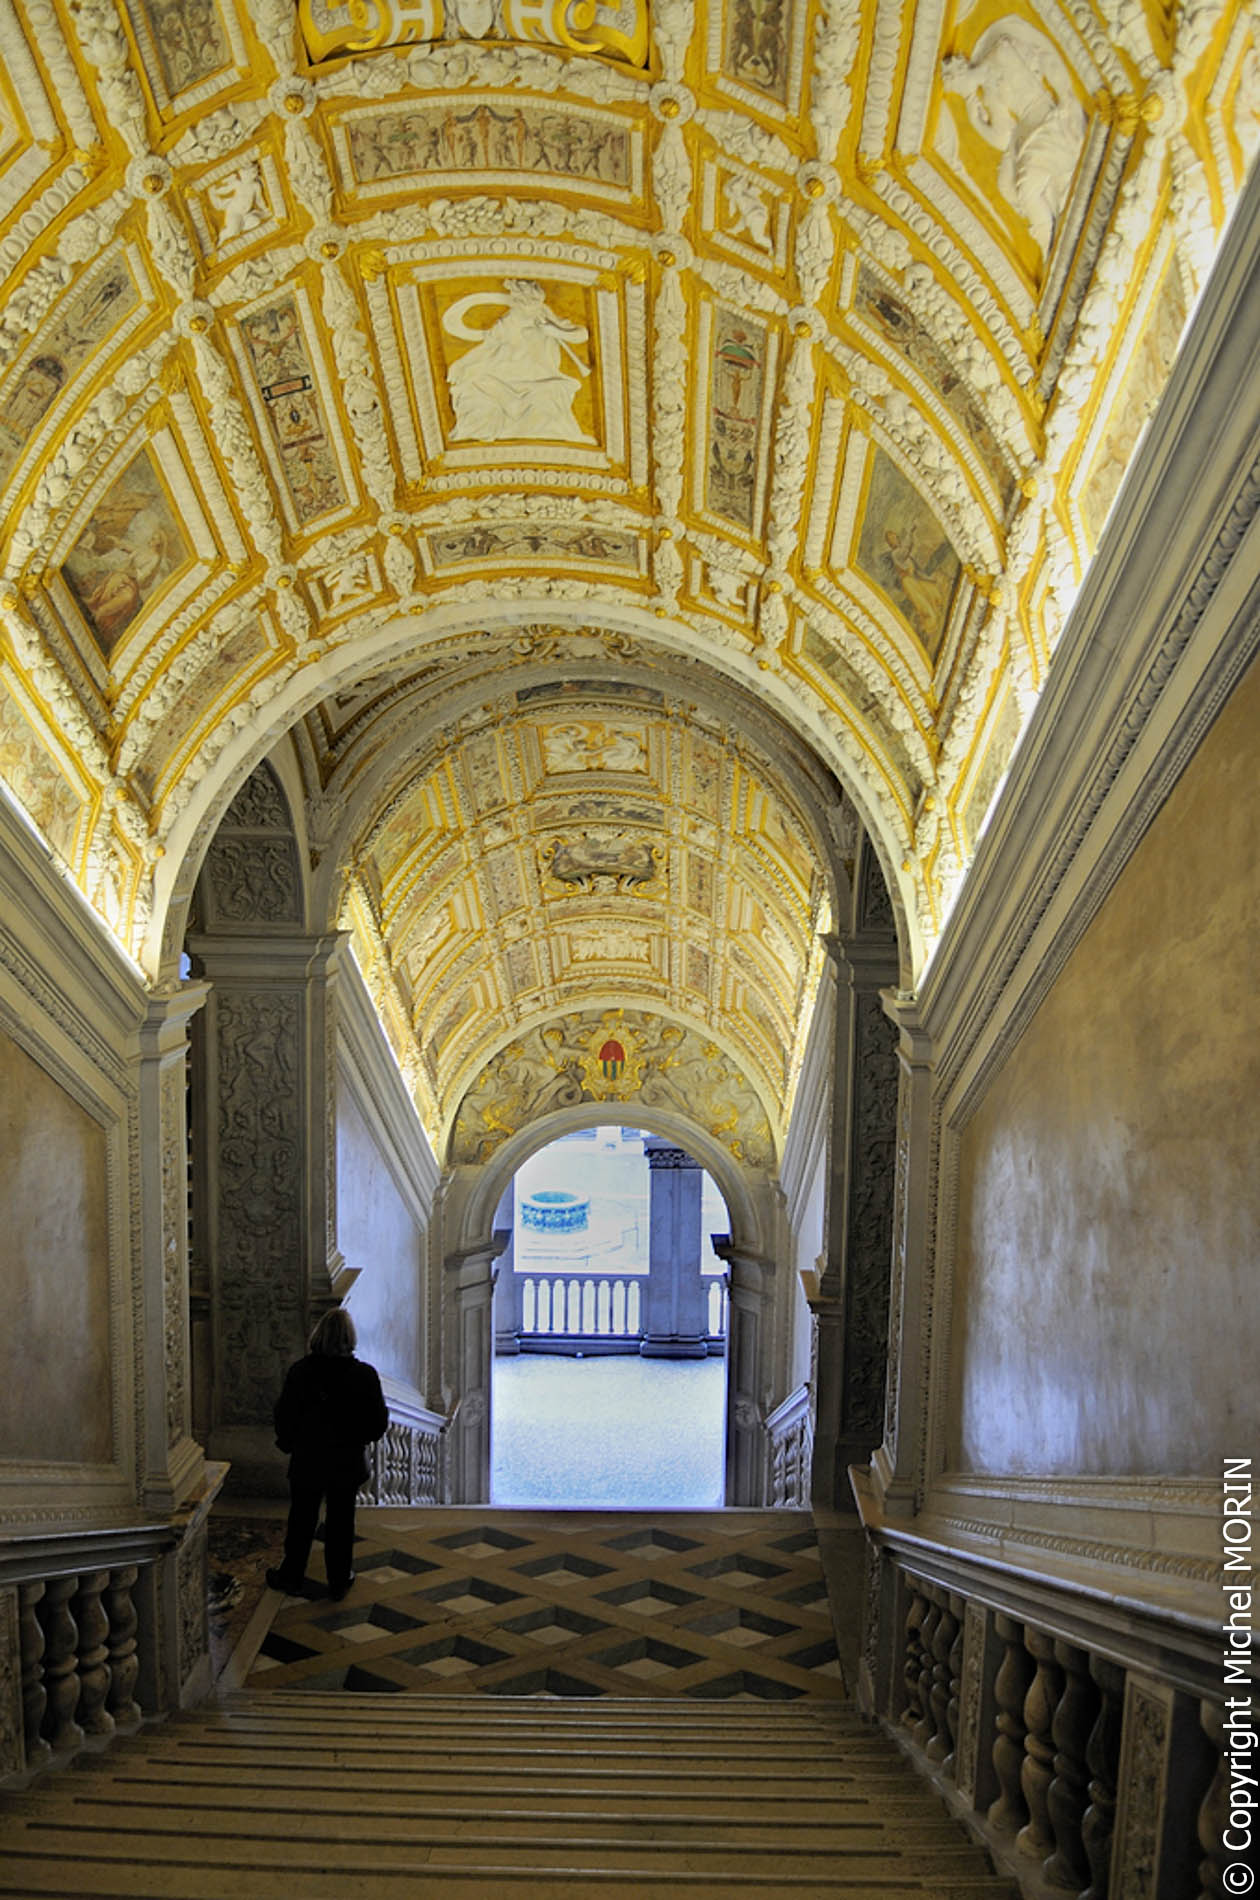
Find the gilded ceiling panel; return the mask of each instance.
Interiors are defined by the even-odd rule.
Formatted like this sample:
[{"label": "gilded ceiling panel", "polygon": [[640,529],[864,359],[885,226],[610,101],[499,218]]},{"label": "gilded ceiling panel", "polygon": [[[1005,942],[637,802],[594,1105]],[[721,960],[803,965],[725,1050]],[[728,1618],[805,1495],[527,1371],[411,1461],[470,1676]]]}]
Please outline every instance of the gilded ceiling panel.
[{"label": "gilded ceiling panel", "polygon": [[[394,662],[497,665],[490,639],[535,641],[553,619],[761,698],[852,794],[897,884],[908,971],[920,967],[964,878],[985,802],[1031,708],[1260,138],[1260,65],[1252,10],[1242,4],[1102,10],[1042,3],[904,7],[894,0],[621,0],[580,9],[548,0],[437,0],[358,6],[200,0],[10,0],[0,11],[0,603],[4,670],[56,772],[76,756],[88,789],[72,848],[122,942],[153,971],[179,948],[176,909],[248,735],[310,710],[312,837],[333,837],[327,735],[378,719],[403,763],[421,745],[355,684]],[[490,863],[510,849],[530,908],[659,891],[667,913],[623,960],[661,992],[718,995],[731,958],[722,938],[684,947],[674,910],[741,852],[764,915],[806,959],[810,877],[751,831],[733,844],[729,745],[643,718],[644,757],[597,755],[590,728],[635,729],[606,707],[516,725],[501,755],[497,840],[463,780],[441,791],[443,847],[362,845],[365,885],[405,932],[415,864],[444,879],[431,903],[466,903],[463,956],[495,904]],[[557,975],[544,931],[460,977],[442,1012],[472,1062],[482,1010],[545,1005]],[[578,785],[593,805],[533,820],[528,802]],[[654,886],[632,800],[663,813]],[[10,783],[33,799],[26,740]]]}]

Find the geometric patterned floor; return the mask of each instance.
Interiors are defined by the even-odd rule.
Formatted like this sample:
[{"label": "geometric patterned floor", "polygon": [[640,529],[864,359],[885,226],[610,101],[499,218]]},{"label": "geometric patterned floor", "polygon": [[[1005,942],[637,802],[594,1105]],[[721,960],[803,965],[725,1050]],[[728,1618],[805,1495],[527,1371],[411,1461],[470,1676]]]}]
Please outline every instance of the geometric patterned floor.
[{"label": "geometric patterned floor", "polygon": [[304,1596],[285,1598],[247,1678],[248,1689],[578,1697],[614,1696],[783,1699],[846,1697],[815,1535],[809,1515],[798,1511],[628,1512],[512,1511],[466,1507],[360,1511],[354,1561],[358,1581],[340,1604],[309,1580]]}]

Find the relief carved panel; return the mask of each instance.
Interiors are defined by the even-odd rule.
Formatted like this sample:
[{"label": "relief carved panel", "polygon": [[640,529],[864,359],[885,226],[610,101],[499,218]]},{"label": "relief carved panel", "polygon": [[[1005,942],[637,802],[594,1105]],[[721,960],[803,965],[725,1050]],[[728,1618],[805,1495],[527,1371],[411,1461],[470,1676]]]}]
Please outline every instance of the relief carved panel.
[{"label": "relief carved panel", "polygon": [[300,1048],[302,995],[298,989],[245,993],[222,990],[215,999],[219,1091],[217,1121],[218,1151],[218,1380],[220,1421],[225,1425],[267,1421],[285,1369],[300,1349],[303,1330],[302,1275],[302,1109]]},{"label": "relief carved panel", "polygon": [[884,1013],[878,994],[865,992],[855,998],[855,1063],[846,1281],[844,1431],[878,1436],[882,1416],[888,1344],[889,1291],[891,1270],[899,1065],[896,1054],[897,1031]]}]

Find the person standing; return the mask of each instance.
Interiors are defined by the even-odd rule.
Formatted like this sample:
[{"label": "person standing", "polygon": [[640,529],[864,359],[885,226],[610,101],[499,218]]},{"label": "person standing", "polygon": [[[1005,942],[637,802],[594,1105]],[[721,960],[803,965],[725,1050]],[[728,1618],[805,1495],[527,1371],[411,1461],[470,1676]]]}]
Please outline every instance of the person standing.
[{"label": "person standing", "polygon": [[348,1311],[335,1307],[320,1319],[310,1336],[307,1355],[289,1368],[274,1414],[276,1443],[289,1456],[290,1505],[282,1566],[267,1571],[267,1586],[292,1594],[300,1590],[322,1500],[325,1512],[325,1565],[330,1597],[340,1601],[354,1581],[353,1558],[355,1494],[367,1475],[366,1446],[384,1435],[389,1420],[377,1369],[354,1356],[357,1333]]}]

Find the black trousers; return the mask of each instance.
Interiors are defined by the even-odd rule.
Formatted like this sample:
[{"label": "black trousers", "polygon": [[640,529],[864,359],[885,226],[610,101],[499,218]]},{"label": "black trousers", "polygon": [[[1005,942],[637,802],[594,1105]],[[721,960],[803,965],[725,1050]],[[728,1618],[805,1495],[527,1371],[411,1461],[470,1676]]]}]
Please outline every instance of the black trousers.
[{"label": "black trousers", "polygon": [[285,1539],[284,1570],[294,1580],[303,1576],[323,1503],[325,1519],[325,1566],[328,1585],[334,1589],[347,1583],[352,1569],[355,1500],[362,1476],[362,1459],[357,1453],[353,1458],[327,1463],[292,1457],[289,1469],[290,1507]]}]

